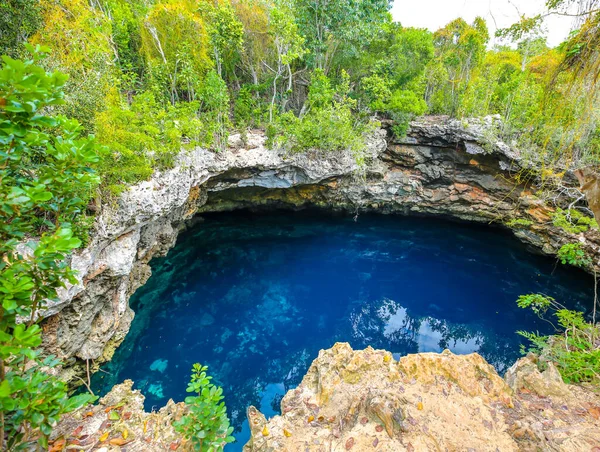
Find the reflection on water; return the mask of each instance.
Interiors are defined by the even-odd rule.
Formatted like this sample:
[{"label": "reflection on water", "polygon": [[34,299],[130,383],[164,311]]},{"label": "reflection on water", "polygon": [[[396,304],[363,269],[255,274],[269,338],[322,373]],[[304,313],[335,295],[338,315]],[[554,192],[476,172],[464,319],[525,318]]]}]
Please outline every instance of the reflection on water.
[{"label": "reflection on water", "polygon": [[238,451],[249,436],[244,411],[252,403],[268,416],[278,413],[281,396],[298,384],[320,349],[331,347],[337,341],[349,342],[354,348],[374,347],[390,350],[397,358],[408,353],[448,350],[458,353],[479,352],[502,373],[519,355],[520,338],[515,330],[547,330],[547,324],[515,306],[517,295],[530,292],[543,292],[570,306],[582,308],[589,305],[591,284],[587,275],[562,268],[554,269],[554,261],[525,253],[521,245],[502,231],[444,222],[437,219],[410,219],[363,216],[356,223],[350,219],[286,213],[255,216],[248,214],[209,217],[203,224],[184,234],[168,256],[153,262],[153,277],[132,297],[132,306],[137,313],[126,340],[109,363],[93,379],[94,388],[103,394],[114,384],[130,377],[146,396],[146,409],[161,407],[170,398],[183,401],[191,365],[196,361],[208,365],[215,382],[224,388],[228,410],[240,442],[227,447]]}]

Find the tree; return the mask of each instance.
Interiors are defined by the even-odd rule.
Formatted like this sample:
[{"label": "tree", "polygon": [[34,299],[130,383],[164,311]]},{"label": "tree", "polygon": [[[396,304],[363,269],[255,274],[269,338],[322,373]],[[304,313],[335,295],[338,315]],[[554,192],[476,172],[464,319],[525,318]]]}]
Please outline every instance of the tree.
[{"label": "tree", "polygon": [[301,33],[305,38],[310,57],[309,62],[311,67],[321,69],[327,74],[334,58],[338,52],[343,51],[356,54],[361,45],[365,44],[377,29],[378,25],[385,21],[391,4],[390,0],[294,0],[294,9]]},{"label": "tree", "polygon": [[226,84],[222,78],[214,69],[208,73],[200,93],[200,98],[202,103],[201,110],[207,123],[209,123],[212,130],[213,143],[217,150],[223,150],[227,143],[228,129],[230,125],[229,118],[229,95]]},{"label": "tree", "polygon": [[204,15],[208,17],[208,29],[213,50],[214,58],[218,75],[223,76],[222,67],[224,62],[233,66],[232,64],[237,53],[241,49],[243,42],[243,25],[236,17],[234,9],[228,1],[221,1],[211,2],[206,0],[201,2],[199,11]]},{"label": "tree", "polygon": [[437,82],[432,76],[429,81],[431,87],[428,100],[432,109],[436,112],[447,113],[453,115],[457,113],[463,95],[471,79],[473,71],[483,60],[486,50],[486,45],[489,39],[488,30],[484,20],[478,17],[471,26],[462,19],[457,19],[451,22],[443,28],[434,33],[433,39],[436,50],[436,58],[440,66],[446,72],[441,83]]},{"label": "tree", "polygon": [[28,38],[36,32],[42,23],[39,0],[5,0],[0,5],[0,54],[6,54],[16,58],[22,49],[22,45],[26,42]]},{"label": "tree", "polygon": [[271,65],[273,60],[272,55],[273,42],[272,35],[265,31],[269,29],[269,7],[272,6],[265,1],[259,0],[241,0],[232,2],[235,10],[237,18],[242,23],[244,35],[243,40],[243,47],[240,53],[240,58],[243,70],[247,71],[250,75],[252,84],[258,86],[263,79],[263,75],[267,72],[266,66]]},{"label": "tree", "polygon": [[[66,384],[46,372],[59,363],[52,357],[43,358],[38,348],[41,343],[41,329],[36,322],[46,300],[57,298],[57,289],[67,282],[75,283],[74,273],[65,262],[67,255],[81,244],[81,240],[74,236],[73,228],[99,181],[98,176],[88,167],[97,161],[98,146],[92,137],[80,137],[81,127],[77,122],[60,116],[54,117],[44,113],[47,108],[63,103],[63,87],[67,77],[59,72],[47,73],[37,64],[46,49],[27,47],[34,55],[32,60],[22,61],[3,56],[4,64],[0,73],[0,290],[2,301],[0,308],[0,450],[29,450],[36,443],[45,448],[51,429],[61,414],[71,411],[92,400],[87,394],[68,398]],[[3,443],[5,435],[8,439],[5,449]]]},{"label": "tree", "polygon": [[193,100],[203,77],[212,67],[212,62],[209,56],[210,45],[207,27],[195,4],[192,0],[168,0],[163,3],[158,3],[150,10],[144,21],[142,31],[142,48],[147,60],[154,90],[159,97],[166,94],[172,105],[181,99]]},{"label": "tree", "polygon": [[43,24],[29,41],[35,45],[49,46],[53,51],[42,63],[47,70],[63,72],[70,75],[64,88],[66,102],[57,108],[64,115],[78,120],[88,132],[94,131],[95,114],[105,108],[105,98],[108,91],[115,83],[114,65],[115,51],[110,39],[111,22],[101,9],[94,8],[85,0],[65,0],[55,1],[41,0]]},{"label": "tree", "polygon": [[[269,34],[272,36],[277,55],[277,59],[276,66],[273,70],[274,74],[273,81],[273,91],[269,115],[270,122],[273,122],[273,112],[278,91],[277,84],[278,80],[282,77],[285,70],[287,73],[287,86],[286,91],[291,92],[293,85],[293,76],[291,68],[291,63],[302,57],[305,53],[304,44],[304,38],[299,35],[298,29],[292,11],[282,6],[281,8],[275,5],[270,9]],[[281,106],[285,109],[285,104]]]}]

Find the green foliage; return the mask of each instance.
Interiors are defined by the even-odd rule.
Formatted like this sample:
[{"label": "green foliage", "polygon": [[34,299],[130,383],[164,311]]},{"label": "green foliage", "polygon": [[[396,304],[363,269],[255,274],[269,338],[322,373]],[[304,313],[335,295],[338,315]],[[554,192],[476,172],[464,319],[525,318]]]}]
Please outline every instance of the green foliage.
[{"label": "green foliage", "polygon": [[[600,376],[597,371],[600,365],[600,345],[598,341],[600,330],[595,320],[597,299],[595,296],[592,322],[587,322],[582,312],[567,309],[553,298],[540,294],[529,294],[518,297],[517,306],[525,309],[529,308],[541,318],[549,322],[544,316],[550,309],[558,323],[557,328],[561,333],[551,336],[544,336],[534,333],[519,331],[518,333],[530,341],[531,345],[527,351],[532,352],[540,356],[541,364],[553,361],[566,383],[574,383],[591,382],[595,384],[600,384]],[[561,263],[582,267],[592,265],[591,258],[587,256],[580,243],[563,245],[558,253]],[[598,284],[595,276],[593,284]]]},{"label": "green foliage", "polygon": [[400,138],[405,136],[408,129],[409,123],[415,116],[419,116],[425,113],[427,106],[425,100],[412,90],[395,90],[388,101],[381,106],[380,110],[388,113],[395,123],[392,129],[396,137]]},{"label": "green foliage", "polygon": [[114,195],[119,194],[126,185],[148,179],[154,171],[171,168],[182,146],[213,146],[216,140],[226,140],[227,124],[224,111],[228,106],[228,96],[218,76],[214,75],[212,81],[204,85],[199,95],[199,100],[192,102],[179,102],[174,105],[161,105],[149,91],[135,96],[130,106],[118,97],[113,105],[98,115],[98,140],[107,146],[100,164],[105,190]]},{"label": "green foliage", "polygon": [[30,450],[36,442],[45,448],[50,431],[60,416],[92,400],[87,395],[68,398],[66,385],[46,372],[60,363],[51,357],[43,358],[37,349],[41,343],[41,328],[34,322],[45,300],[57,298],[56,290],[67,282],[76,283],[74,273],[65,262],[66,256],[82,242],[72,234],[72,223],[83,211],[99,180],[89,166],[97,161],[98,146],[92,137],[84,138],[80,136],[81,127],[74,121],[45,114],[45,110],[63,102],[63,89],[67,76],[59,73],[46,73],[37,63],[45,50],[29,47],[34,59],[22,61],[3,56],[4,64],[0,73],[0,292],[3,296],[0,311],[0,430],[0,449],[6,433],[8,450]]},{"label": "green foliage", "polygon": [[533,223],[532,221],[524,219],[519,218],[517,219],[512,219],[506,222],[506,225],[510,228],[524,228],[532,225]]},{"label": "green foliage", "polygon": [[210,51],[209,34],[206,23],[195,2],[168,0],[154,4],[141,24],[141,48],[147,62],[148,80],[149,87],[157,99],[166,99],[174,105],[178,100],[195,100],[196,94],[205,74],[209,71],[212,65],[209,55]]},{"label": "green foliage", "polygon": [[218,387],[211,383],[212,377],[206,374],[208,367],[195,363],[193,368],[190,382],[186,392],[198,394],[194,396],[187,396],[185,401],[188,411],[180,420],[175,421],[173,425],[178,433],[182,434],[184,438],[190,441],[195,451],[208,452],[222,451],[226,444],[233,442],[234,438],[230,436],[233,430],[228,419],[222,393],[222,388]]},{"label": "green foliage", "polygon": [[518,296],[517,304],[522,309],[531,308],[536,315],[541,316],[551,307],[556,306],[556,301],[551,297],[540,294],[530,294]]},{"label": "green foliage", "polygon": [[338,54],[347,55],[357,55],[361,47],[368,43],[377,31],[381,23],[386,21],[391,2],[387,0],[364,0],[360,1],[346,0],[319,2],[312,0],[295,0],[293,4],[300,32],[306,38],[306,46],[309,51],[309,56],[308,60],[311,67],[327,71]]},{"label": "green foliage", "polygon": [[597,371],[600,365],[600,347],[597,346],[596,341],[599,335],[598,327],[585,321],[583,313],[562,308],[555,310],[554,315],[557,320],[559,328],[564,330],[564,333],[553,336],[542,336],[537,334],[520,331],[518,333],[530,341],[531,345],[526,351],[539,355],[542,366],[548,362],[554,363],[566,383],[579,383],[588,382],[600,385],[600,377]]},{"label": "green foliage", "polygon": [[485,59],[486,45],[489,39],[488,30],[484,20],[478,17],[470,26],[462,19],[456,19],[434,34],[434,44],[436,48],[436,59],[428,74],[428,98],[431,109],[434,113],[456,115],[459,109],[466,91],[475,71]]},{"label": "green foliage", "polygon": [[213,145],[218,149],[224,149],[227,143],[228,131],[230,125],[229,118],[229,95],[226,83],[216,71],[212,70],[208,74],[200,91],[201,109],[205,121],[208,121],[208,126],[211,133],[211,140],[208,144]]},{"label": "green foliage", "polygon": [[42,23],[41,8],[38,0],[5,0],[0,3],[0,55],[5,54],[15,58],[19,56],[23,49],[23,44],[27,41],[28,37],[34,34],[38,29]]},{"label": "green foliage", "polygon": [[369,125],[356,122],[352,109],[355,105],[355,101],[347,96],[348,88],[347,75],[344,80],[336,89],[332,88],[329,78],[324,75],[322,71],[317,70],[314,74],[308,98],[309,111],[303,116],[299,118],[289,112],[280,117],[277,125],[269,130],[271,142],[277,145],[284,145],[293,152],[312,150],[334,151],[349,150],[358,154],[364,143],[364,135],[369,131]]},{"label": "green foliage", "polygon": [[591,228],[594,229],[598,229],[598,224],[594,218],[583,215],[582,213],[575,209],[564,210],[558,207],[552,215],[552,221],[554,226],[559,227],[570,233],[575,234],[585,232]]},{"label": "green foliage", "polygon": [[587,267],[591,265],[592,261],[583,248],[581,243],[573,243],[571,244],[566,244],[561,247],[558,252],[558,257],[563,265],[567,264],[578,267]]},{"label": "green foliage", "polygon": [[105,108],[105,98],[111,86],[116,84],[113,60],[115,56],[110,38],[111,22],[101,11],[90,7],[90,3],[85,0],[62,0],[58,1],[40,0],[43,22],[37,33],[31,37],[30,43],[50,46],[53,52],[43,63],[46,70],[67,73],[69,77],[64,87],[65,103],[55,107],[57,111],[80,122],[87,132],[93,132],[95,128],[95,114]]},{"label": "green foliage", "polygon": [[226,2],[200,2],[200,11],[202,15],[209,18],[208,24],[208,28],[218,75],[222,76],[222,70],[223,62],[225,62],[231,71],[235,63],[237,52],[241,49],[243,42],[243,25],[237,18],[234,10],[230,3]]},{"label": "green foliage", "polygon": [[261,90],[253,85],[244,85],[237,94],[234,101],[233,112],[233,122],[235,126],[240,128],[251,127],[259,127],[268,121],[268,107],[259,94]]}]

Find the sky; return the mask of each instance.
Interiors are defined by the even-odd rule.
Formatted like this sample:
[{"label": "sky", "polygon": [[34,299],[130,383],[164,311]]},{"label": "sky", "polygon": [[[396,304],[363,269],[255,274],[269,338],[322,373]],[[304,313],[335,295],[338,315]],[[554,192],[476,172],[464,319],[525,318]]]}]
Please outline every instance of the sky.
[{"label": "sky", "polygon": [[[502,28],[518,21],[520,14],[532,16],[544,11],[545,0],[395,0],[392,10],[393,18],[404,26],[426,28],[435,31],[459,16],[470,22],[479,15],[485,18],[493,38],[496,27]],[[554,16],[546,19],[545,27],[547,31],[548,44],[553,47],[561,43],[567,36],[571,28],[571,19],[567,17],[558,17]]]}]

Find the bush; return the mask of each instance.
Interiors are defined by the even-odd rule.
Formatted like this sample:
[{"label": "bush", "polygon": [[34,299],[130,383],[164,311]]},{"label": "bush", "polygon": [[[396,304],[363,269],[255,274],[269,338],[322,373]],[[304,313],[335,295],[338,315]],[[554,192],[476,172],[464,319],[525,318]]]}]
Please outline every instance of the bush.
[{"label": "bush", "polygon": [[22,61],[3,56],[4,64],[0,72],[0,293],[0,450],[32,450],[47,449],[50,432],[62,414],[72,411],[95,399],[87,394],[69,398],[66,385],[50,373],[60,362],[52,357],[43,357],[39,348],[42,342],[42,328],[35,322],[47,299],[57,299],[57,289],[67,282],[77,283],[74,272],[65,262],[66,257],[82,243],[73,233],[72,223],[83,211],[99,180],[90,167],[97,160],[100,149],[93,137],[81,137],[81,125],[64,117],[47,116],[48,107],[63,104],[65,77],[62,73],[46,73],[38,64],[46,49],[27,47],[33,54],[33,60]]},{"label": "bush", "polygon": [[216,386],[210,382],[212,378],[205,373],[209,367],[194,363],[190,382],[186,391],[198,395],[186,397],[185,402],[189,411],[179,420],[174,422],[173,425],[178,433],[182,434],[184,438],[190,441],[194,450],[204,452],[215,452],[223,450],[226,444],[233,442],[234,438],[230,436],[233,430],[228,419],[222,393],[222,388]]},{"label": "bush", "polygon": [[364,144],[364,136],[371,130],[371,126],[357,121],[353,114],[353,108],[357,102],[347,96],[349,89],[347,75],[343,75],[341,84],[334,90],[331,86],[330,80],[320,71],[316,71],[313,77],[307,102],[309,106],[306,114],[298,118],[291,112],[283,113],[274,124],[266,130],[272,144],[279,145],[284,145],[294,152],[300,152],[314,149],[326,151],[333,151],[350,150],[358,154]]},{"label": "bush", "polygon": [[410,89],[398,89],[392,90],[390,81],[377,75],[363,78],[361,83],[363,88],[365,97],[368,99],[370,108],[374,111],[383,113],[393,120],[392,131],[396,138],[403,138],[406,134],[408,130],[410,121],[416,117],[424,114],[427,110],[427,104],[421,95],[416,90]]},{"label": "bush", "polygon": [[238,128],[255,127],[259,127],[268,121],[269,113],[269,107],[265,103],[263,99],[259,97],[255,97],[255,94],[263,90],[260,86],[250,85],[245,85],[238,92],[234,102],[233,111],[233,117],[234,125]]},{"label": "bush", "polygon": [[[539,317],[549,323],[559,331],[564,330],[559,334],[548,336],[542,336],[538,334],[520,331],[518,333],[530,341],[531,345],[527,351],[523,346],[523,352],[532,352],[540,356],[541,368],[548,362],[553,362],[561,374],[565,382],[570,383],[590,382],[600,385],[600,376],[598,372],[600,368],[600,332],[596,322],[596,316],[597,296],[595,294],[592,322],[586,322],[583,313],[567,309],[553,298],[542,294],[530,294],[520,296],[517,301],[518,307],[531,309]],[[585,267],[592,264],[591,258],[585,253],[580,243],[563,245],[557,254],[563,264],[568,264],[580,267]],[[548,310],[552,311],[557,321],[557,326],[544,317]],[[597,277],[594,271],[594,284],[597,285]]]},{"label": "bush", "polygon": [[200,116],[201,105],[200,101],[178,103],[164,107],[157,102],[151,93],[145,92],[135,97],[130,106],[115,94],[110,108],[97,116],[98,139],[108,148],[103,156],[99,169],[103,179],[103,187],[110,195],[118,195],[126,186],[149,178],[155,170],[164,170],[172,167],[176,157],[184,146],[212,146],[216,127],[214,119],[207,115]]},{"label": "bush", "polygon": [[563,265],[568,264],[573,266],[580,267],[584,268],[590,266],[592,262],[591,258],[587,255],[583,248],[581,243],[574,243],[570,244],[566,244],[561,247],[558,252],[558,257]]},{"label": "bush", "polygon": [[600,385],[600,376],[597,371],[600,367],[600,348],[596,343],[600,333],[597,326],[585,321],[582,313],[566,309],[547,297],[537,294],[520,297],[519,307],[530,307],[541,316],[549,308],[553,309],[559,328],[563,329],[565,333],[549,336],[543,336],[533,333],[519,331],[518,333],[530,341],[531,345],[526,351],[539,355],[542,368],[549,362],[554,363],[566,383],[577,383],[588,382]]}]

